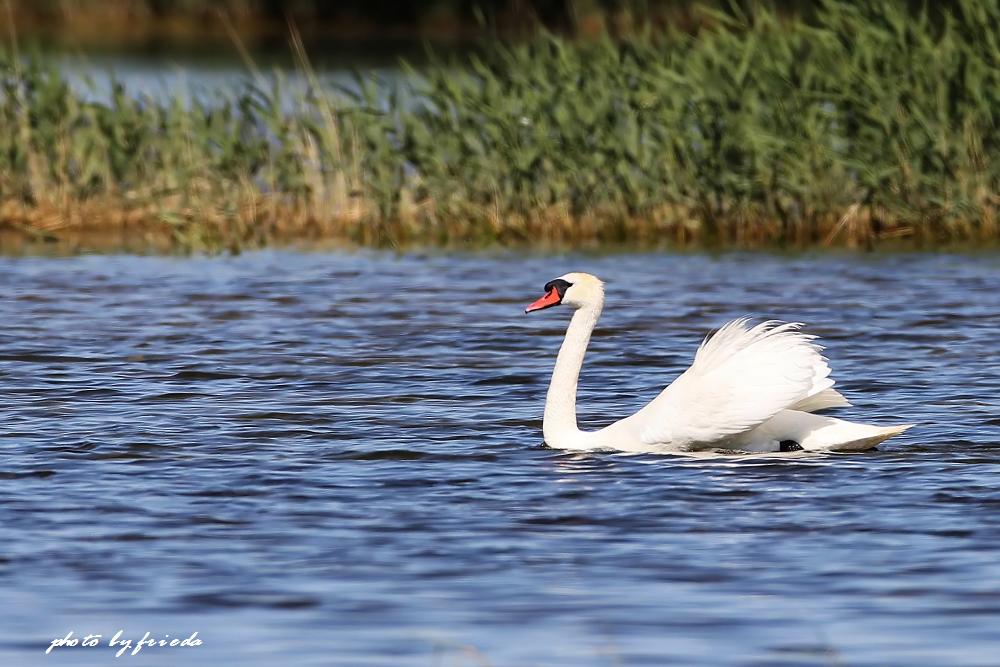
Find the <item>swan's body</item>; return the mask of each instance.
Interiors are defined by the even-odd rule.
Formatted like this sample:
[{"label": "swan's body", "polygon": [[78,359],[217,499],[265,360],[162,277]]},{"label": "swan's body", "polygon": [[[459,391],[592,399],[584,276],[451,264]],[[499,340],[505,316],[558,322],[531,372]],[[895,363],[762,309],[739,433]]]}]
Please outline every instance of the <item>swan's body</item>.
[{"label": "swan's body", "polygon": [[562,303],[576,307],[557,358],[545,405],[543,428],[545,442],[553,448],[583,450],[606,449],[633,452],[688,452],[710,450],[733,450],[759,452],[802,450],[823,451],[859,451],[869,449],[886,439],[907,429],[911,425],[883,426],[854,423],[811,413],[819,410],[850,405],[834,388],[829,367],[813,337],[798,331],[800,325],[769,322],[753,325],[746,319],[732,321],[702,343],[691,366],[653,400],[636,413],[597,431],[585,432],[577,427],[576,400],[578,379],[589,340],[603,308],[603,282],[586,273],[571,273],[546,285],[546,295],[528,307],[526,313]]}]

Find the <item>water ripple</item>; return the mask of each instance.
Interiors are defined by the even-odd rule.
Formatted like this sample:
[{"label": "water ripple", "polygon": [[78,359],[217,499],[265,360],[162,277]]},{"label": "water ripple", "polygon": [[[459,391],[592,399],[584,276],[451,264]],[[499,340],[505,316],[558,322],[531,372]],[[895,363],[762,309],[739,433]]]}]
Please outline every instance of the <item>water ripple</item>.
[{"label": "water ripple", "polygon": [[[1000,438],[999,259],[990,255],[779,256],[773,255],[463,256],[263,252],[224,258],[91,257],[2,259],[4,328],[0,329],[0,545],[0,605],[18,613],[0,615],[0,664],[41,664],[50,638],[130,627],[206,637],[193,661],[201,664],[530,665],[989,665],[1000,652]],[[804,322],[823,338],[840,386],[856,404],[845,416],[875,421],[918,423],[914,430],[865,455],[663,456],[560,452],[541,445],[540,421],[548,377],[567,319],[558,309],[528,317],[520,311],[548,279],[578,268],[608,279],[608,303],[580,380],[580,424],[596,428],[637,409],[689,363],[701,338],[728,319],[749,314]],[[148,654],[148,664],[177,664],[177,655]]]}]

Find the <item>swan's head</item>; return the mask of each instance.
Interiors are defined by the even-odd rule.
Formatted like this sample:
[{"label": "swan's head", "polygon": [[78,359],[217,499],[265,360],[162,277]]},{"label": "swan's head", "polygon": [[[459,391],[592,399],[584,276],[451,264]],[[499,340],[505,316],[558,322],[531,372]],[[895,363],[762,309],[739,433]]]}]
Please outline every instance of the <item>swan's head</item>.
[{"label": "swan's head", "polygon": [[604,285],[601,280],[591,274],[575,272],[564,275],[545,284],[544,289],[545,295],[525,307],[525,314],[563,304],[568,305],[576,309],[587,306],[597,305],[603,303],[604,291]]}]

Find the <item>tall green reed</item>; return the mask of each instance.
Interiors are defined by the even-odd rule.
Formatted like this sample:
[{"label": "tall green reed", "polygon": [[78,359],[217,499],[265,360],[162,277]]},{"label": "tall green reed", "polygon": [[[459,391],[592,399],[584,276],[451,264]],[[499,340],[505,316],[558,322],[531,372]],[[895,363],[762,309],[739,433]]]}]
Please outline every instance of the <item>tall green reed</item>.
[{"label": "tall green reed", "polygon": [[418,241],[522,242],[527,240],[766,244],[867,243],[907,236],[922,244],[998,238],[1000,66],[1000,0],[966,0],[914,12],[891,0],[822,0],[810,20],[782,17],[762,4],[749,12],[707,10],[706,26],[695,34],[672,31],[575,42],[547,34],[525,43],[491,45],[472,54],[430,64],[393,88],[361,75],[355,88],[344,91],[322,85],[293,34],[304,85],[293,91],[280,75],[255,77],[214,96],[159,101],[131,96],[119,85],[105,103],[82,98],[44,58],[0,57],[0,122],[16,131],[0,133],[0,219],[53,229],[112,223],[168,229],[183,246],[236,246],[302,236],[343,236],[367,243]]}]

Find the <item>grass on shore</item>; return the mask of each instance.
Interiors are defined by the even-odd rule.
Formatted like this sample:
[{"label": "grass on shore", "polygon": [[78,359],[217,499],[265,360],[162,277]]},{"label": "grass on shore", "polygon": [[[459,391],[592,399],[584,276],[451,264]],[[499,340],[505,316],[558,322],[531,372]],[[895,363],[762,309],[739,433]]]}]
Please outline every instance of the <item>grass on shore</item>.
[{"label": "grass on shore", "polygon": [[71,90],[64,77],[41,58],[0,57],[0,182],[0,227],[35,239],[113,230],[136,237],[167,237],[181,249],[237,248],[305,238],[339,238],[372,245],[403,243],[550,243],[627,242],[686,246],[869,245],[900,239],[923,248],[955,242],[996,244],[1000,237],[1000,0],[958,0],[947,7],[913,13],[891,0],[823,0],[813,20],[782,19],[763,5],[748,15],[717,14],[698,34],[669,33],[577,42],[548,36],[433,65],[390,91],[365,78],[359,93],[329,90],[320,85],[299,48],[306,93],[291,95],[280,77],[255,77],[213,98],[161,101],[133,97],[119,85],[107,103],[91,101]]}]

